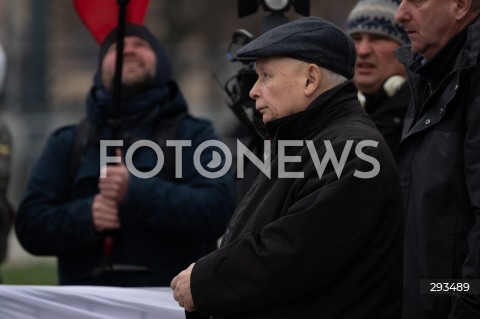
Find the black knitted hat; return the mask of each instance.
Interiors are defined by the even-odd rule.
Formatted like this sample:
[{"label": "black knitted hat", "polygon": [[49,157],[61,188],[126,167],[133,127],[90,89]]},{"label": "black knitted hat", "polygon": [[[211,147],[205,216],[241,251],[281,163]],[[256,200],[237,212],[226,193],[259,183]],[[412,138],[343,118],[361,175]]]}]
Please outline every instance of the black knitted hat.
[{"label": "black knitted hat", "polygon": [[[172,74],[171,65],[166,53],[160,43],[150,31],[144,25],[127,24],[125,27],[125,36],[136,36],[148,42],[156,54],[157,64],[154,83],[155,86],[165,86],[171,78]],[[105,39],[101,45],[98,57],[98,80],[101,80],[101,67],[103,59],[111,45],[115,43],[117,34],[117,29],[114,29]]]}]

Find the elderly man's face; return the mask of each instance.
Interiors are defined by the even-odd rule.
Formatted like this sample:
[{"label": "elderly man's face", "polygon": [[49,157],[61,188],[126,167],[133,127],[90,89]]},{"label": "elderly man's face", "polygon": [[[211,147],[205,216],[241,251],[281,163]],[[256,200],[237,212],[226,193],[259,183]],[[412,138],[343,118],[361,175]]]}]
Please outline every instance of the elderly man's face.
[{"label": "elderly man's face", "polygon": [[[149,43],[139,37],[133,36],[127,36],[124,40],[124,49],[122,75],[122,83],[126,93],[136,93],[140,92],[152,82],[155,76],[156,64],[156,55]],[[108,91],[112,91],[115,71],[116,55],[116,44],[113,44],[108,50],[102,62],[102,80],[105,87]]]},{"label": "elderly man's face", "polygon": [[256,71],[258,75],[258,79],[250,92],[250,97],[256,100],[256,109],[262,114],[263,122],[265,123],[296,113],[303,111],[309,104],[305,102],[304,89],[307,80],[306,73],[305,75],[307,63],[298,60],[287,58],[271,57],[273,58],[266,58],[258,59],[256,65]]},{"label": "elderly man's face", "polygon": [[356,47],[357,57],[355,69],[354,83],[361,92],[365,94],[374,94],[378,92],[386,79],[394,75],[404,75],[404,68],[398,61],[394,54],[394,50],[401,45],[397,42],[387,37],[368,33],[361,32],[352,34]]},{"label": "elderly man's face", "polygon": [[444,47],[447,43],[458,31],[458,27],[455,21],[455,17],[454,12],[456,4],[456,0],[402,0],[395,17],[398,22],[402,23],[411,41],[412,47],[412,51],[421,55],[426,59],[430,59]]}]

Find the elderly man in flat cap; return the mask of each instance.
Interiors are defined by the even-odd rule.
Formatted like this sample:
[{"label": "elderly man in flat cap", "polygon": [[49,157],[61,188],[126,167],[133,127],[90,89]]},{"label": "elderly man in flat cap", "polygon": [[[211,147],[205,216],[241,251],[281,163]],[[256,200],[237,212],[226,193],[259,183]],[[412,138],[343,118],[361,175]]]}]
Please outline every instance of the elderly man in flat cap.
[{"label": "elderly man in flat cap", "polygon": [[399,179],[389,147],[358,101],[356,88],[351,81],[355,64],[355,47],[352,39],[338,27],[323,19],[308,16],[274,28],[240,49],[237,54],[241,61],[255,61],[258,79],[250,93],[263,120],[272,148],[270,156],[271,176],[260,174],[232,217],[220,248],[199,260],[174,278],[171,284],[175,298],[185,310],[214,318],[311,319],[391,319],[400,318],[402,281],[402,203]]}]

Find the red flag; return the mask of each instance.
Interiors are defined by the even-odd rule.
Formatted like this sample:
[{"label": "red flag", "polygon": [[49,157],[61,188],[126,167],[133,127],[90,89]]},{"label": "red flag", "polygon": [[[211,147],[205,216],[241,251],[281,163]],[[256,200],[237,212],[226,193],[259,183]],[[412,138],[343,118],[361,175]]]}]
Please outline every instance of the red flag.
[{"label": "red flag", "polygon": [[[105,38],[111,31],[117,27],[119,11],[117,0],[73,0],[76,9],[81,19],[98,44],[101,44]],[[126,12],[126,23],[129,23],[143,25],[146,12],[149,4],[149,0],[129,0]]]}]

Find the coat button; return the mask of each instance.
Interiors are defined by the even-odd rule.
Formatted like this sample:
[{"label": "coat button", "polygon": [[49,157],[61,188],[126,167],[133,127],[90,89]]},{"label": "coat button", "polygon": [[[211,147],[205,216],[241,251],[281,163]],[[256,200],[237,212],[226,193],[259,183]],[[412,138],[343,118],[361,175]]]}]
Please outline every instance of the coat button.
[{"label": "coat button", "polygon": [[454,88],[455,91],[458,90],[459,86],[458,83]]},{"label": "coat button", "polygon": [[440,114],[443,114],[444,113],[444,109],[442,108],[440,108]]},{"label": "coat button", "polygon": [[425,122],[426,125],[430,124],[431,120],[430,119],[426,119]]}]

